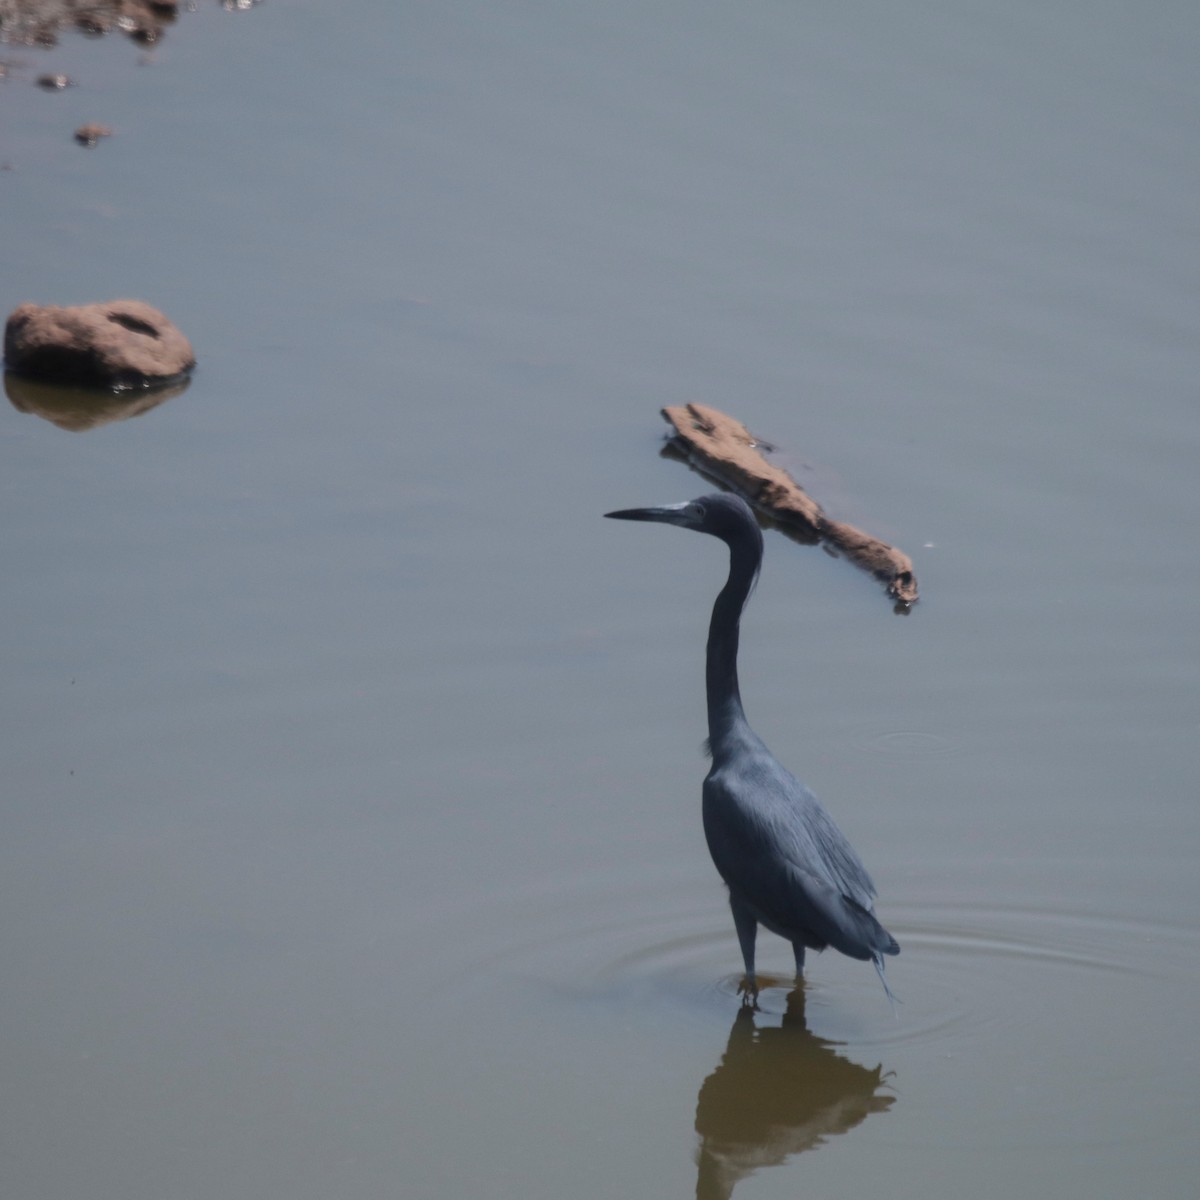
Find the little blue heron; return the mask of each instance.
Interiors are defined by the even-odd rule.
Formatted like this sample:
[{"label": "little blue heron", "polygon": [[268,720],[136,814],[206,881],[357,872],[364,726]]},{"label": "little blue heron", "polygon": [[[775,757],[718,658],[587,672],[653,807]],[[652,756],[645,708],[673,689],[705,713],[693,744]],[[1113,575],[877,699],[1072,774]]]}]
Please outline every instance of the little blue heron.
[{"label": "little blue heron", "polygon": [[715,865],[728,888],[731,909],[746,971],[738,990],[748,1004],[756,1003],[755,943],[758,924],[790,941],[794,950],[797,982],[802,978],[806,947],[819,951],[830,945],[853,959],[873,961],[890,1002],[893,998],[884,975],[884,954],[897,955],[900,946],[873,914],[874,885],[860,858],[812,792],[778,762],[747,723],[739,693],[737,663],[740,617],[762,563],[763,536],[748,504],[732,494],[710,494],[682,504],[610,512],[606,517],[671,524],[713,535],[729,545],[729,575],[713,606],[707,648],[706,685],[711,768],[702,787],[704,832]]}]

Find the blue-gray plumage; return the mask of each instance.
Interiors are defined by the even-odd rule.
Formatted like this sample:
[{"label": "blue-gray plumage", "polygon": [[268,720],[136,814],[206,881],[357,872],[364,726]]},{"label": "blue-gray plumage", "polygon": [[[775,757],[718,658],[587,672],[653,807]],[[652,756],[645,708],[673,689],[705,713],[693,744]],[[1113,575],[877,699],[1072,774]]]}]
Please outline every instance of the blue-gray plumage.
[{"label": "blue-gray plumage", "polygon": [[855,959],[873,961],[889,1000],[893,998],[884,976],[884,954],[898,954],[899,946],[873,915],[874,883],[854,850],[814,795],[775,759],[746,721],[738,688],[737,661],[740,616],[760,570],[763,548],[762,534],[749,506],[735,495],[711,494],[683,504],[608,512],[611,518],[668,523],[714,535],[729,545],[729,576],[713,607],[707,649],[706,684],[711,768],[703,784],[703,820],[706,839],[717,870],[728,887],[731,909],[745,965],[745,977],[739,989],[751,1004],[756,1000],[755,943],[758,924],[793,943],[797,980],[802,975],[806,947],[819,951],[829,945]]}]

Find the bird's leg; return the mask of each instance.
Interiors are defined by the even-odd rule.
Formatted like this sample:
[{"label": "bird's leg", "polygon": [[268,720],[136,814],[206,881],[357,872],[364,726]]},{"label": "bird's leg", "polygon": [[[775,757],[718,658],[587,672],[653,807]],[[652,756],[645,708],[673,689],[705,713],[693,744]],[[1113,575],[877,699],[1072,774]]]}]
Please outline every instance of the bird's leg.
[{"label": "bird's leg", "polygon": [[738,988],[738,992],[743,998],[743,1004],[757,1008],[758,988],[755,970],[755,949],[757,926],[757,920],[749,909],[731,895],[730,904],[734,922],[744,962],[745,974]]},{"label": "bird's leg", "polygon": [[793,946],[796,970],[795,981],[798,984],[802,984],[805,958],[805,947],[803,943],[795,941]]}]

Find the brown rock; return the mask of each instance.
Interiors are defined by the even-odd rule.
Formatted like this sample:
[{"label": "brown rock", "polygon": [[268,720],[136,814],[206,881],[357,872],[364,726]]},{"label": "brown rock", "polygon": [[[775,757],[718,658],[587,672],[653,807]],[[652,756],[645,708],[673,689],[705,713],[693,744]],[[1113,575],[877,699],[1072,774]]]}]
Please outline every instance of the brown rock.
[{"label": "brown rock", "polygon": [[75,25],[82,32],[91,36],[100,36],[109,32],[112,27],[113,21],[108,14],[88,12],[79,14],[75,18]]},{"label": "brown rock", "polygon": [[[152,43],[163,35],[164,27],[178,20],[181,9],[196,9],[195,1],[183,6],[178,0],[0,0],[0,43],[54,45],[59,30],[72,26],[89,35],[99,36],[116,29],[138,41]],[[250,8],[260,0],[223,0],[224,8]]]},{"label": "brown rock", "polygon": [[101,139],[112,135],[112,129],[102,124],[89,123],[76,129],[74,136],[79,143],[86,146],[94,146]]},{"label": "brown rock", "polygon": [[7,369],[29,376],[63,383],[120,389],[159,386],[181,378],[196,365],[190,342],[164,314],[142,301],[120,300],[72,307],[42,306],[26,303],[10,313],[5,329],[4,350]]}]

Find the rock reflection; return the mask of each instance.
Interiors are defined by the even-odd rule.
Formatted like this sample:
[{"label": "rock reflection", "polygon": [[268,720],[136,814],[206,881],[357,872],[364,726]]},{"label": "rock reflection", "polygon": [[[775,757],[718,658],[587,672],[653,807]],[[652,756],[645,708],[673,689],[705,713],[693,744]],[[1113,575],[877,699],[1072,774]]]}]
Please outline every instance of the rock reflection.
[{"label": "rock reflection", "polygon": [[67,431],[82,432],[113,422],[132,418],[150,410],[185,391],[191,382],[188,378],[163,387],[115,392],[102,389],[58,386],[31,379],[10,371],[5,373],[4,382],[7,397],[18,411],[38,416]]},{"label": "rock reflection", "polygon": [[756,1027],[752,1009],[743,1006],[734,1022],[723,1058],[701,1087],[698,1098],[695,1127],[700,1138],[696,1195],[699,1200],[731,1197],[738,1181],[760,1168],[782,1164],[788,1157],[817,1147],[831,1137],[852,1130],[870,1114],[887,1110],[896,1098],[880,1090],[886,1086],[882,1066],[869,1069],[847,1060],[834,1050],[835,1044],[817,1037],[807,1028],[803,987],[789,994],[786,1013],[780,1027]]}]

